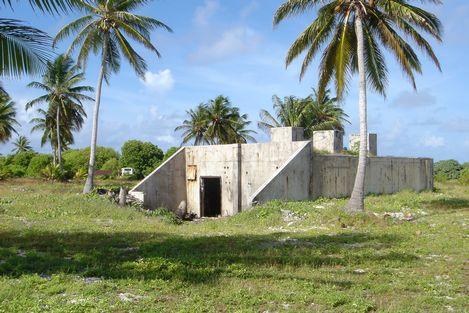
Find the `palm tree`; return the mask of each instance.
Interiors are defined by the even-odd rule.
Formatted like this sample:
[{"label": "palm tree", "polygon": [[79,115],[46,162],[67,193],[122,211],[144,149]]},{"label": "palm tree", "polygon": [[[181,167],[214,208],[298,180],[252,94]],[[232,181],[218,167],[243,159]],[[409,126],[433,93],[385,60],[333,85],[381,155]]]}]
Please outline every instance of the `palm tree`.
[{"label": "palm tree", "polygon": [[313,89],[313,94],[308,97],[310,103],[306,108],[305,119],[307,122],[306,131],[307,129],[306,135],[311,136],[313,131],[320,130],[337,130],[344,131],[344,123],[350,123],[347,119],[348,116],[338,104],[338,99],[335,97],[331,98],[329,89],[322,93],[320,93]]},{"label": "palm tree", "polygon": [[24,136],[20,136],[13,142],[14,148],[12,149],[12,153],[17,154],[23,152],[33,151],[32,150],[32,146],[31,148],[30,142],[28,138]]},{"label": "palm tree", "polygon": [[[246,142],[246,134],[250,138],[255,139],[248,135],[254,131],[246,130],[245,127],[251,123],[247,121],[247,115],[240,115],[239,108],[233,106],[228,98],[221,95],[211,100],[207,103],[207,118],[209,124],[207,128],[206,135],[208,137],[212,144],[228,144],[242,142]],[[244,136],[241,135],[242,132]]]},{"label": "palm tree", "polygon": [[[33,81],[27,86],[40,89],[46,92],[46,93],[28,102],[26,105],[27,110],[35,105],[46,103],[49,105],[49,112],[55,112],[56,146],[56,153],[59,166],[62,166],[62,161],[61,154],[62,150],[60,136],[61,126],[75,127],[76,131],[80,129],[83,122],[83,116],[87,117],[82,105],[82,101],[88,100],[93,102],[93,99],[84,93],[93,91],[93,87],[77,85],[84,80],[84,73],[80,71],[79,67],[67,56],[63,55],[59,55],[54,62],[48,62],[46,71],[42,78],[42,82]],[[72,117],[78,115],[80,119],[77,124],[76,120],[72,120]]]},{"label": "palm tree", "polygon": [[182,131],[183,138],[182,143],[184,144],[189,142],[193,140],[194,145],[198,145],[209,144],[210,142],[206,136],[206,132],[209,124],[208,119],[208,115],[207,108],[205,104],[199,104],[195,110],[191,109],[187,110],[186,112],[189,118],[183,121],[182,125],[175,128],[175,131]]},{"label": "palm tree", "polygon": [[[433,14],[402,0],[288,0],[279,7],[274,16],[274,25],[278,24],[286,18],[303,13],[321,5],[313,22],[302,32],[289,49],[286,59],[287,66],[306,51],[300,74],[301,79],[316,55],[323,49],[319,70],[319,89],[321,93],[330,81],[334,80],[338,98],[342,97],[348,81],[351,75],[358,72],[359,82],[359,99],[360,143],[357,173],[351,197],[345,209],[351,212],[364,210],[364,186],[367,151],[367,100],[366,95],[368,82],[372,89],[384,96],[387,82],[387,69],[382,48],[386,48],[396,59],[415,89],[415,73],[421,73],[421,64],[416,53],[408,41],[412,41],[417,46],[440,68],[439,62],[428,41],[421,34],[425,33],[441,42],[442,27],[440,20]],[[440,4],[442,0],[429,0],[424,2]]]},{"label": "palm tree", "polygon": [[62,151],[68,149],[74,142],[73,132],[79,131],[84,123],[84,111],[79,110],[75,107],[68,109],[68,116],[61,118],[60,128],[59,132],[60,136],[60,144],[57,140],[56,117],[56,112],[57,106],[52,106],[48,110],[38,109],[37,112],[39,116],[32,119],[30,123],[34,125],[30,132],[40,131],[42,132],[41,143],[41,147],[50,142],[53,152],[54,165],[57,163],[59,146],[61,147]]},{"label": "palm tree", "polygon": [[85,193],[89,193],[93,186],[95,167],[95,159],[98,125],[98,119],[103,78],[108,82],[111,73],[115,73],[119,70],[121,55],[128,61],[138,75],[143,78],[147,68],[146,61],[133,49],[126,36],[136,41],[160,57],[160,53],[151,42],[150,33],[152,29],[162,28],[168,31],[172,31],[168,26],[156,19],[149,17],[138,15],[131,13],[147,2],[140,0],[110,0],[106,1],[98,0],[91,0],[78,2],[79,10],[87,14],[79,18],[62,28],[56,36],[54,42],[55,43],[69,36],[73,33],[77,34],[73,40],[67,54],[71,53],[78,49],[78,63],[84,68],[91,52],[101,53],[101,62],[96,91],[95,105],[93,115],[93,126],[92,130],[90,154],[87,179],[83,191]]},{"label": "palm tree", "polygon": [[15,118],[16,115],[15,104],[8,95],[3,90],[0,94],[0,142],[3,143],[7,142],[11,137],[13,133],[17,133],[14,127],[19,124]]},{"label": "palm tree", "polygon": [[221,95],[205,104],[199,104],[195,110],[191,109],[185,112],[189,115],[189,119],[184,120],[181,126],[176,127],[175,131],[183,131],[183,144],[193,140],[195,145],[206,144],[221,144],[244,143],[251,141],[255,143],[255,139],[251,134],[256,133],[248,128],[250,122],[246,114],[241,115],[238,108],[233,106],[228,98]]},{"label": "palm tree", "polygon": [[341,107],[337,103],[339,99],[329,97],[330,90],[320,94],[313,89],[313,94],[305,98],[299,98],[292,96],[285,97],[283,101],[277,96],[273,95],[273,108],[275,112],[275,116],[266,110],[261,110],[260,115],[260,120],[257,126],[269,134],[272,127],[303,127],[305,131],[305,136],[311,137],[313,131],[320,130],[343,130],[343,124],[347,122],[347,116]]},{"label": "palm tree", "polygon": [[275,94],[272,98],[273,105],[272,105],[275,112],[275,116],[266,110],[260,110],[260,117],[261,121],[258,122],[258,127],[268,133],[270,132],[270,128],[277,127],[305,127],[305,118],[306,108],[309,102],[308,99],[300,99],[294,96],[285,97],[283,101],[277,96]]}]

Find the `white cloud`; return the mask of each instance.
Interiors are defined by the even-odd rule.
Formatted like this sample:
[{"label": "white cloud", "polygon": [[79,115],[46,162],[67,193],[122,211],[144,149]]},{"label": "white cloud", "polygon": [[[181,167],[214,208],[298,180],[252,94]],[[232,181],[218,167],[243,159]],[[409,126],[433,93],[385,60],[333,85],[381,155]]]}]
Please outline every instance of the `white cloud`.
[{"label": "white cloud", "polygon": [[173,88],[175,81],[172,75],[171,70],[167,69],[156,72],[158,73],[153,73],[149,71],[145,73],[144,80],[141,80],[144,85],[148,88],[154,91],[161,92],[169,91]]},{"label": "white cloud", "polygon": [[190,60],[198,62],[216,61],[244,53],[253,50],[257,45],[261,37],[253,30],[248,27],[236,27],[222,33],[218,40],[202,46],[194,53],[189,56]]},{"label": "white cloud", "polygon": [[203,5],[196,8],[194,17],[194,21],[197,26],[207,26],[211,17],[212,17],[214,13],[218,10],[220,6],[217,0],[206,0]]},{"label": "white cloud", "polygon": [[421,142],[423,146],[428,147],[435,148],[442,147],[445,145],[445,141],[443,137],[431,135],[424,138],[423,138]]}]

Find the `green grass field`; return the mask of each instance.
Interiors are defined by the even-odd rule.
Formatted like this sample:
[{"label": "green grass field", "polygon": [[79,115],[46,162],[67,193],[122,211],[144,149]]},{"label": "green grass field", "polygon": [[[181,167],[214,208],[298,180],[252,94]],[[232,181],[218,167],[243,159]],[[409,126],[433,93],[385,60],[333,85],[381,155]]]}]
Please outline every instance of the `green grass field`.
[{"label": "green grass field", "polygon": [[[127,208],[119,208],[104,199],[79,195],[81,185],[19,180],[0,182],[0,312],[301,312],[462,312],[467,311],[468,289],[469,188],[452,184],[438,185],[438,191],[418,194],[409,192],[388,196],[372,196],[367,198],[367,214],[348,216],[339,210],[346,200],[322,200],[292,203],[273,202],[229,218],[174,224],[166,219]],[[382,216],[384,212],[412,213],[413,221],[406,221]]]}]

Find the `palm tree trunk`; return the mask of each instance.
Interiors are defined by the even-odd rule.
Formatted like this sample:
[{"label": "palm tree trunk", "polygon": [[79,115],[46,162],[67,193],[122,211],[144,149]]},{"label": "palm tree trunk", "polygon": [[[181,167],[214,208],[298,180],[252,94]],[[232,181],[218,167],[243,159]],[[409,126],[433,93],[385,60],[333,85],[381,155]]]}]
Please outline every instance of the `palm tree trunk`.
[{"label": "palm tree trunk", "polygon": [[57,108],[56,119],[56,131],[57,149],[57,158],[60,169],[62,169],[62,157],[61,152],[62,146],[61,148],[60,125],[60,107],[58,104]]},{"label": "palm tree trunk", "polygon": [[353,190],[349,201],[344,210],[351,212],[364,211],[365,180],[368,146],[367,133],[367,109],[365,65],[364,56],[364,45],[362,19],[360,13],[358,13],[355,22],[355,27],[357,39],[357,54],[359,78],[359,110],[360,132],[360,141],[359,148],[358,165]]},{"label": "palm tree trunk", "polygon": [[95,164],[96,151],[97,139],[98,125],[99,111],[101,96],[102,85],[106,69],[105,65],[106,61],[107,45],[107,37],[104,40],[102,56],[100,72],[98,78],[96,93],[95,104],[93,114],[93,121],[91,141],[90,150],[90,156],[88,168],[88,173],[86,181],[84,186],[83,193],[85,194],[90,193],[93,187],[94,182]]}]

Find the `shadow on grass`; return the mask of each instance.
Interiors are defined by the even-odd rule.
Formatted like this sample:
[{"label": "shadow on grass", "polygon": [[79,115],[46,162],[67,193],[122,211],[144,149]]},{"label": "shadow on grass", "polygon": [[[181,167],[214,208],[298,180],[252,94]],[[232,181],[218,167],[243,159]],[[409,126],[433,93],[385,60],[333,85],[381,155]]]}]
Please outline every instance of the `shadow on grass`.
[{"label": "shadow on grass", "polygon": [[[401,238],[390,235],[375,236],[363,233],[311,236],[285,240],[287,234],[213,236],[190,237],[155,233],[134,232],[110,233],[36,233],[0,232],[0,275],[18,277],[24,274],[48,274],[63,273],[74,274],[85,277],[99,277],[113,279],[149,279],[178,280],[190,283],[209,283],[217,280],[221,275],[244,278],[250,277],[284,279],[303,279],[280,271],[267,270],[272,267],[310,267],[311,269],[330,266],[358,266],[366,262],[413,262],[417,257],[411,254],[396,253],[390,249]],[[347,286],[349,282],[334,282]]]},{"label": "shadow on grass", "polygon": [[441,199],[437,199],[423,202],[425,206],[426,205],[432,208],[432,209],[441,210],[452,210],[465,209],[469,209],[469,199],[457,198],[439,198]]}]

